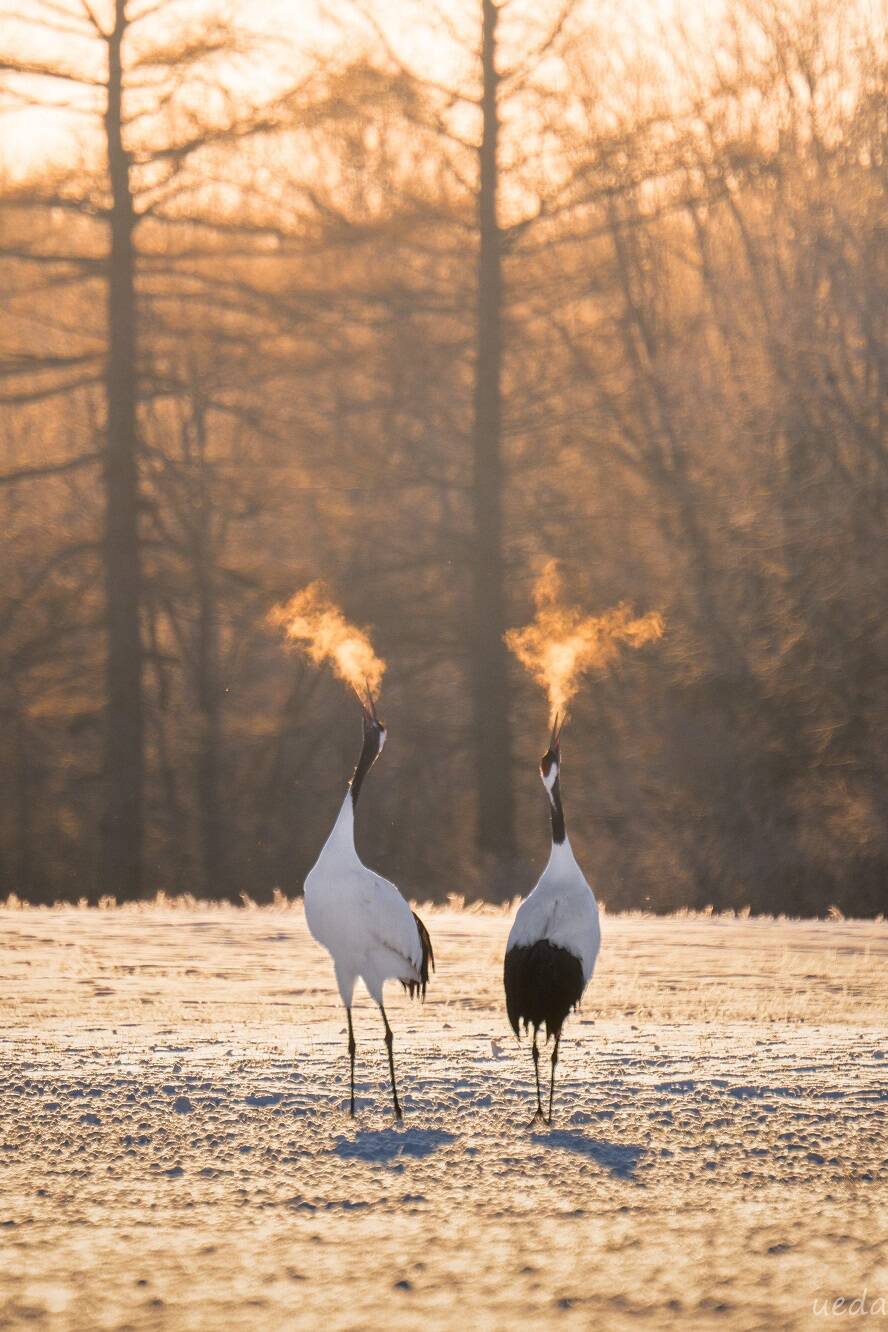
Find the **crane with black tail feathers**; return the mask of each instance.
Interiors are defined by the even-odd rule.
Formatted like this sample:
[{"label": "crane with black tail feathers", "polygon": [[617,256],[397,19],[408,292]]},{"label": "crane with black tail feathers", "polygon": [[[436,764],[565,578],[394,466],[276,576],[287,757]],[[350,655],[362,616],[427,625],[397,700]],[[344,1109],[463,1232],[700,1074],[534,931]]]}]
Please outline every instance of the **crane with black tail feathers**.
[{"label": "crane with black tail feathers", "polygon": [[[535,888],[519,907],[507,943],[504,966],[504,981],[508,1018],[517,1037],[533,1028],[532,1054],[536,1079],[537,1109],[532,1122],[552,1123],[555,1071],[563,1025],[569,1013],[578,1006],[594,969],[600,945],[599,913],[595,897],[577,863],[566,834],[560,787],[560,728],[556,717],[547,751],[539,765],[550,808],[553,841],[550,858]],[[554,1037],[551,1059],[548,1117],[544,1114],[541,1095],[537,1038],[540,1027],[545,1025],[547,1042]]]},{"label": "crane with black tail feathers", "polygon": [[392,1031],[383,1004],[383,988],[386,980],[397,979],[411,995],[424,998],[434,958],[428,931],[393,884],[364,866],[357,855],[354,838],[355,811],[364,779],[381,752],[386,738],[386,729],[377,716],[374,702],[368,690],[367,703],[361,702],[363,718],[363,742],[360,757],[332,831],[304,884],[306,922],[313,937],[327,949],[333,959],[335,976],[347,1016],[350,1069],[350,1115],[355,1115],[354,1073],[356,1048],[351,1011],[355,983],[359,977],[379,1008],[383,1019],[395,1117],[402,1118],[395,1077]]}]

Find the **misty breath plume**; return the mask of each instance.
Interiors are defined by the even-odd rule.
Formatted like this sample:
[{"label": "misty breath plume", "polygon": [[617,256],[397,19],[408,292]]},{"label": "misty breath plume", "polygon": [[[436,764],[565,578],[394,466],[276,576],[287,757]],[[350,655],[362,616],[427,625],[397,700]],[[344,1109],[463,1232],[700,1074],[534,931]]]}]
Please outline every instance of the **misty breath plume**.
[{"label": "misty breath plume", "polygon": [[298,646],[318,666],[328,661],[337,675],[363,697],[368,689],[375,695],[380,687],[387,664],[375,652],[367,632],[350,623],[332,600],[323,583],[316,581],[295,594],[284,604],[276,607],[269,613],[269,621],[282,628],[287,639]]},{"label": "misty breath plume", "polygon": [[661,637],[664,627],[662,616],[655,611],[639,617],[623,603],[597,616],[584,616],[579,608],[564,605],[557,561],[548,560],[534,586],[535,619],[528,626],[508,631],[505,637],[506,644],[522,664],[547,691],[551,725],[558,714],[563,717],[578,689],[581,676],[588,671],[605,668],[616,660],[622,647],[638,648]]}]

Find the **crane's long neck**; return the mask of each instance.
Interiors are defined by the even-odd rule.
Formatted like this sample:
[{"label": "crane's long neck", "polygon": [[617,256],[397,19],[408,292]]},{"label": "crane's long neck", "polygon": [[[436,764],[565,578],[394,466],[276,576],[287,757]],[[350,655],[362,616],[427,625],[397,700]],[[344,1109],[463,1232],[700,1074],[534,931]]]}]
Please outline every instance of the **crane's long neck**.
[{"label": "crane's long neck", "polygon": [[564,844],[566,838],[565,823],[560,790],[560,775],[556,777],[551,789],[547,788],[547,793],[549,797],[552,827],[552,834],[553,846],[559,846]]},{"label": "crane's long neck", "polygon": [[360,756],[349,786],[349,792],[352,809],[356,807],[364,779],[378,756],[381,749],[378,736],[369,731],[365,736]]},{"label": "crane's long neck", "polygon": [[359,759],[328,842],[330,848],[338,848],[340,854],[354,853],[354,824],[355,810],[364,779],[378,756],[381,748],[378,736],[369,731],[365,736]]}]

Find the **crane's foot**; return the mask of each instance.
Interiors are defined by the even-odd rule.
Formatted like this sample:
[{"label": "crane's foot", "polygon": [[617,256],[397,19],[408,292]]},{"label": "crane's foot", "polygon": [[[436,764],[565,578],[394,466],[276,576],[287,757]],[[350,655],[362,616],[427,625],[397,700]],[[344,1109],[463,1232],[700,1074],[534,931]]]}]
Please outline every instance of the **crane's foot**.
[{"label": "crane's foot", "polygon": [[531,1120],[528,1127],[534,1128],[540,1123],[547,1124],[548,1122],[542,1109],[538,1108]]}]

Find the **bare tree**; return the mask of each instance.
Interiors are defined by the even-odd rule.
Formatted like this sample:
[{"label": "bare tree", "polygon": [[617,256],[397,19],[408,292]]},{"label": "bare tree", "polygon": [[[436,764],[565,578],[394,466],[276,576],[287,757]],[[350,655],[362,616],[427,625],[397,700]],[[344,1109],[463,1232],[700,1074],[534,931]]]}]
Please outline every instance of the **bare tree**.
[{"label": "bare tree", "polygon": [[[197,26],[173,13],[174,34],[167,29],[172,0],[146,5],[129,0],[114,0],[106,17],[85,4],[37,0],[18,20],[0,64],[15,91],[49,83],[77,89],[76,110],[94,114],[101,128],[105,159],[90,189],[82,179],[53,185],[27,182],[7,196],[6,208],[31,209],[42,204],[97,219],[107,231],[105,254],[64,256],[23,248],[24,256],[56,272],[73,263],[94,272],[97,262],[106,280],[106,345],[102,375],[105,419],[102,455],[105,508],[103,547],[106,619],[105,802],[101,883],[104,889],[129,898],[141,892],[143,862],[144,737],[142,607],[141,505],[138,426],[140,305],[137,274],[145,260],[136,243],[138,230],[175,214],[178,199],[199,200],[200,186],[188,173],[189,162],[209,147],[236,142],[272,123],[271,110],[248,107],[196,115],[188,100],[188,84],[224,87],[219,69],[243,49],[242,35],[222,21]],[[16,36],[29,48],[42,37],[54,49],[60,34],[73,36],[84,55],[83,64],[18,55],[14,49]]]}]

